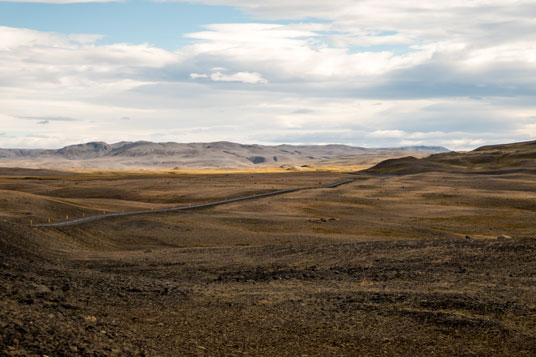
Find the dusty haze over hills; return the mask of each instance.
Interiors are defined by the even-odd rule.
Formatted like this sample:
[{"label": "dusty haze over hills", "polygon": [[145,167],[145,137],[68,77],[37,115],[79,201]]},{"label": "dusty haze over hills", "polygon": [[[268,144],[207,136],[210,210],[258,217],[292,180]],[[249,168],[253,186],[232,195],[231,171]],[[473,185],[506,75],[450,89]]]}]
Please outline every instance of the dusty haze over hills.
[{"label": "dusty haze over hills", "polygon": [[291,168],[305,165],[319,167],[333,166],[340,167],[367,167],[386,159],[411,155],[422,157],[435,153],[448,151],[445,147],[415,146],[395,148],[366,148],[341,145],[280,145],[276,146],[246,145],[229,142],[195,143],[157,143],[145,141],[121,142],[110,144],[103,142],[94,142],[68,146],[56,150],[34,149],[0,149],[0,166],[9,167],[40,168],[85,169],[174,169],[201,168],[269,168],[276,167]]}]

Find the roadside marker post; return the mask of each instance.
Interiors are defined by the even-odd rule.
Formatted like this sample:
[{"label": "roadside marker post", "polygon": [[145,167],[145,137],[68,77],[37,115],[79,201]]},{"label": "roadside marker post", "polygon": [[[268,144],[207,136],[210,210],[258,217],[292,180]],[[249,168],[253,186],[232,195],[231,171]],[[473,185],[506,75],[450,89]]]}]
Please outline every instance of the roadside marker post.
[{"label": "roadside marker post", "polygon": [[30,225],[33,225],[33,221],[31,219],[30,221]]},{"label": "roadside marker post", "polygon": [[48,223],[51,223],[51,219],[49,217],[48,219]]},{"label": "roadside marker post", "polygon": [[70,219],[69,218],[68,214],[66,217],[66,220]]}]

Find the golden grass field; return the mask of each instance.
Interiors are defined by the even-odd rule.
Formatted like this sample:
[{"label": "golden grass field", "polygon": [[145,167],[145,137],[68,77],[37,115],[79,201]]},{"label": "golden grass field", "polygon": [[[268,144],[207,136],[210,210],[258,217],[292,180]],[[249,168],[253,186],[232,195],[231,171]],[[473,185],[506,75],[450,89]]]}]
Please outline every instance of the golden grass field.
[{"label": "golden grass field", "polygon": [[[7,355],[267,355],[428,356],[432,355],[531,356],[536,352],[536,178],[527,172],[496,175],[435,172],[390,176],[350,170],[305,168],[301,170],[161,171],[46,171],[19,169],[0,169],[1,353]],[[89,215],[196,204],[289,188],[317,186],[347,179],[355,181],[336,188],[321,188],[190,211],[112,218],[71,227],[36,228],[29,225]]]}]

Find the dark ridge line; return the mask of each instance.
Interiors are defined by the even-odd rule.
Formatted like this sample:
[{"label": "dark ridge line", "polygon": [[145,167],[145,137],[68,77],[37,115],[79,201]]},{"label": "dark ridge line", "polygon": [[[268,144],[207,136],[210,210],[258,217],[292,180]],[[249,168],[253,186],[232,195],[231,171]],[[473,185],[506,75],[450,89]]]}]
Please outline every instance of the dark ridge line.
[{"label": "dark ridge line", "polygon": [[425,171],[405,172],[384,172],[368,169],[366,169],[361,171],[352,173],[350,174],[357,175],[366,175],[378,177],[392,177],[414,175],[420,174],[435,173],[449,174],[470,175],[481,175],[490,176],[495,175],[497,176],[515,174],[536,174],[536,169],[509,169],[499,170],[477,171],[449,170],[429,170]]},{"label": "dark ridge line", "polygon": [[278,195],[294,192],[306,190],[328,188],[335,188],[348,183],[356,181],[352,178],[351,180],[341,181],[326,185],[314,187],[306,187],[286,189],[260,194],[224,200],[202,204],[170,208],[165,208],[150,210],[145,210],[126,212],[120,212],[84,217],[56,222],[51,223],[37,224],[33,225],[33,227],[56,227],[73,226],[105,219],[117,217],[132,216],[136,215],[161,213],[179,211],[184,211],[211,207],[242,201]]}]

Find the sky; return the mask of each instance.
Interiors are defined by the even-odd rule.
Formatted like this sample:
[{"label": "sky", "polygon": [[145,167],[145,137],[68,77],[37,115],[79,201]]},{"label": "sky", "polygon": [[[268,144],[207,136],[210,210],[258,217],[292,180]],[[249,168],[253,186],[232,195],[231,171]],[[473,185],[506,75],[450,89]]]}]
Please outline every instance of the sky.
[{"label": "sky", "polygon": [[323,144],[334,143],[368,147],[389,147],[413,145],[441,145],[453,150],[468,150],[484,145],[536,139],[536,2],[532,0],[461,0],[441,1],[419,0],[155,0],[93,1],[70,0],[0,1],[0,148],[54,148],[91,141],[109,142],[145,140],[160,142],[196,142],[227,141],[264,144]]}]

